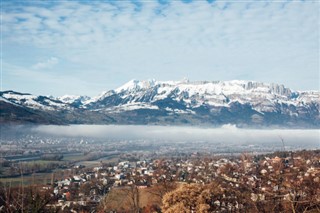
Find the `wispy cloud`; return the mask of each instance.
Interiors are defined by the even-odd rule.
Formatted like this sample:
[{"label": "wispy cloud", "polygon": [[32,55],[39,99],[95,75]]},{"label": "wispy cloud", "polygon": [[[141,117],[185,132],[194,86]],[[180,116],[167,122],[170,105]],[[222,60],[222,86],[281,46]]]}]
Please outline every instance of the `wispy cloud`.
[{"label": "wispy cloud", "polygon": [[[72,91],[72,94],[78,95],[95,94],[95,90],[92,92],[92,88],[94,85],[98,87],[102,90],[101,85],[98,85],[91,81],[89,76],[87,80],[83,80],[75,75],[63,74],[59,70],[52,69],[51,72],[46,72],[42,69],[36,69],[14,65],[13,64],[3,63],[2,68],[4,72],[3,77],[3,88],[8,88],[12,90],[27,92],[37,95],[46,95],[67,94],[66,90],[67,91]],[[83,91],[76,90],[77,87],[83,89]],[[41,88],[47,88],[44,92]],[[11,80],[14,79],[14,82]]]},{"label": "wispy cloud", "polygon": [[52,68],[57,64],[59,63],[59,59],[55,57],[52,57],[42,62],[39,62],[33,65],[32,68],[38,70],[44,69],[48,69]]},{"label": "wispy cloud", "polygon": [[[26,54],[35,54],[35,58],[40,58],[31,49],[43,49],[58,56],[67,67],[59,67],[65,75],[82,70],[100,70],[95,81],[99,84],[111,85],[116,83],[119,85],[132,78],[156,78],[160,80],[179,79],[184,76],[188,76],[192,80],[206,79],[219,80],[228,80],[243,76],[248,80],[269,81],[280,82],[297,89],[314,89],[318,88],[319,68],[319,24],[318,1],[214,1],[191,1],[187,3],[183,1],[135,1],[95,1],[91,2],[73,1],[52,1],[44,2],[32,1],[19,4],[15,1],[3,3],[3,35],[4,51],[9,51],[11,46],[29,46],[25,48]],[[4,60],[10,60],[9,56],[4,55]],[[32,65],[39,61],[30,61]]]}]

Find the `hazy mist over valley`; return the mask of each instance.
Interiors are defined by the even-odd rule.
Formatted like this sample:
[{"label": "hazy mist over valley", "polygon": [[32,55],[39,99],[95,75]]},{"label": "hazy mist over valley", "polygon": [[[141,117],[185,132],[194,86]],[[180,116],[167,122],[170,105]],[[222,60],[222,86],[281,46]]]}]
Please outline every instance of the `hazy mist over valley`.
[{"label": "hazy mist over valley", "polygon": [[[223,145],[224,149],[219,151],[224,152],[231,149],[238,153],[242,151],[249,152],[253,151],[256,152],[289,150],[304,149],[316,149],[320,147],[320,130],[316,129],[241,129],[231,125],[225,125],[220,128],[181,126],[156,126],[134,125],[74,125],[64,126],[50,125],[28,126],[19,125],[6,128],[6,134],[2,137],[2,141],[8,140],[8,138],[29,141],[28,137],[33,137],[33,143],[43,143],[46,138],[59,140],[63,139],[64,143],[59,143],[60,146],[68,146],[69,140],[76,144],[82,145],[83,141],[90,141],[93,143],[107,145],[118,142],[124,142],[134,146],[142,142],[156,146],[153,151],[157,151],[159,146],[165,145],[176,147],[178,152],[183,152],[185,147],[193,146],[193,151],[212,151],[219,152],[216,148]],[[200,143],[208,148],[208,150],[195,146]],[[182,142],[185,146],[179,146]],[[125,143],[122,147],[126,147]],[[259,147],[258,149],[253,147]]]},{"label": "hazy mist over valley", "polygon": [[141,139],[158,141],[160,142],[164,140],[173,142],[178,141],[199,141],[235,143],[268,143],[281,142],[281,137],[288,144],[298,144],[302,145],[307,144],[311,144],[320,146],[320,130],[314,129],[301,130],[283,129],[264,129],[260,130],[256,129],[240,129],[231,125],[226,125],[220,128],[183,127],[179,126],[157,126],[127,125],[81,125],[59,126],[49,125],[47,126],[38,126],[31,129],[32,132],[54,136],[79,137],[87,137],[124,140],[137,140]]}]

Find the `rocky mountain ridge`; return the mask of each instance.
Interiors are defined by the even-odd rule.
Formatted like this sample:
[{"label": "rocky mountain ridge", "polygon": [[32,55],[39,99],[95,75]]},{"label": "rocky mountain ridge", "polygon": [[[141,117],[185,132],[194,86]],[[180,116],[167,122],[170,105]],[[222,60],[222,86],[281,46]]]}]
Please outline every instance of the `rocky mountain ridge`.
[{"label": "rocky mountain ridge", "polygon": [[[104,92],[100,95],[92,98],[84,96],[68,96],[56,97],[39,96],[11,91],[0,92],[0,103],[13,104],[29,110],[44,114],[48,117],[53,116],[65,124],[83,123],[108,124],[112,123],[127,124],[172,124],[195,125],[221,125],[230,123],[245,127],[249,126],[264,127],[268,126],[291,127],[320,127],[319,109],[320,91],[293,91],[282,85],[248,81],[205,81],[191,82],[187,80],[179,81],[157,81],[153,80],[143,81],[133,80],[116,89]],[[7,119],[1,119],[5,122],[11,117],[4,113]]]}]

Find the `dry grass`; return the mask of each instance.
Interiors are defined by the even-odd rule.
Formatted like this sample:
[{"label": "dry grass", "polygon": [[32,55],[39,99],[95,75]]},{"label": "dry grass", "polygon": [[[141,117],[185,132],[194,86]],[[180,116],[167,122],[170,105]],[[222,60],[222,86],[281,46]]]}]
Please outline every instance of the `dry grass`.
[{"label": "dry grass", "polygon": [[[106,197],[105,196],[104,209],[106,210],[110,210],[127,211],[131,210],[132,206],[132,204],[130,200],[130,196],[126,187],[121,187],[117,188],[113,188],[111,192],[110,191]],[[147,188],[139,189],[139,207],[141,208],[153,205],[157,205],[160,206],[161,204],[161,198],[149,192],[153,190],[151,186]]]}]

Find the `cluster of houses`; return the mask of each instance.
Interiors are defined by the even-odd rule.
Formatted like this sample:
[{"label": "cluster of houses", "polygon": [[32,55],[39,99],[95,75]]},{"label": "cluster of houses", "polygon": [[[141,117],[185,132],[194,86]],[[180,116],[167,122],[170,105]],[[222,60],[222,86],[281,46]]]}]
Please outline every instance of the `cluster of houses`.
[{"label": "cluster of houses", "polygon": [[[314,151],[304,151],[292,153],[279,153],[279,156],[275,155],[267,155],[256,157],[244,154],[236,157],[214,157],[197,153],[183,158],[169,158],[135,161],[123,161],[110,165],[103,165],[92,168],[74,168],[73,175],[53,182],[53,193],[56,198],[56,202],[47,205],[51,208],[59,208],[63,210],[66,208],[81,209],[95,209],[102,199],[107,194],[114,188],[125,187],[129,185],[135,185],[138,189],[151,187],[163,181],[181,182],[190,183],[207,184],[218,179],[228,183],[229,186],[235,188],[243,186],[252,189],[251,197],[251,201],[264,200],[269,196],[276,193],[286,199],[294,199],[298,197],[309,196],[304,190],[309,186],[320,186],[320,152]],[[320,187],[313,187],[314,193],[313,199],[317,202],[320,202]]]}]

